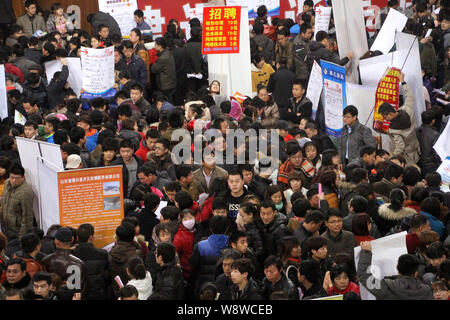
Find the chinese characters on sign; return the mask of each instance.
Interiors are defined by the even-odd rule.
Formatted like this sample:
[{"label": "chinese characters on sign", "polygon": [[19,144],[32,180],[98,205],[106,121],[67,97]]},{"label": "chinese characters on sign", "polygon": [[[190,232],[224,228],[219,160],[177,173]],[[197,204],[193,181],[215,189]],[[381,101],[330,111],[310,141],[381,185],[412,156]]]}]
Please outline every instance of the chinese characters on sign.
[{"label": "chinese characters on sign", "polygon": [[398,77],[400,73],[400,70],[396,68],[388,68],[378,84],[377,88],[376,95],[374,114],[373,129],[378,132],[383,133],[388,133],[390,122],[384,119],[378,111],[379,107],[385,102],[392,104],[397,111],[399,104],[399,81]]},{"label": "chinese characters on sign", "polygon": [[112,242],[115,233],[115,229],[120,223],[123,218],[123,201],[122,168],[119,166],[118,166],[91,169],[73,170],[68,171],[58,172],[58,182],[60,217],[61,224],[76,227],[83,223],[89,223],[93,225],[96,231],[95,242],[96,246],[103,247]]},{"label": "chinese characters on sign", "polygon": [[338,65],[321,60],[324,94],[325,110],[325,117],[326,133],[339,139],[343,125],[343,121],[342,114],[343,110],[346,106],[346,85],[345,68]]},{"label": "chinese characters on sign", "polygon": [[203,24],[204,27],[202,39],[202,54],[222,54],[239,53],[240,33],[241,7],[205,7],[203,14],[204,23]]}]

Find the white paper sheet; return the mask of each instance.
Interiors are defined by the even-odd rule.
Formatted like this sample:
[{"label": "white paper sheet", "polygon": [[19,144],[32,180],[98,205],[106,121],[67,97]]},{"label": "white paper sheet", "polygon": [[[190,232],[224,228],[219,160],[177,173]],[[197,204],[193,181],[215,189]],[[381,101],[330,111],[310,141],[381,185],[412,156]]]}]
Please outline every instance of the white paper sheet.
[{"label": "white paper sheet", "polygon": [[6,87],[5,70],[4,65],[0,65],[0,118],[3,119],[8,117],[7,94]]},{"label": "white paper sheet", "polygon": [[97,49],[82,47],[81,49],[82,79],[83,88],[86,92],[93,93],[102,93],[112,88],[114,83],[114,47],[110,47],[102,49]]},{"label": "white paper sheet", "polygon": [[370,50],[374,51],[378,50],[386,54],[391,50],[395,43],[395,38],[396,32],[401,32],[406,24],[408,18],[404,15],[398,11],[391,9],[389,12],[387,17]]},{"label": "white paper sheet", "polygon": [[[398,259],[402,254],[407,254],[406,237],[407,231],[403,232],[381,238],[371,241],[372,251],[372,255],[371,272],[375,279],[383,279],[384,277],[398,275],[397,266]],[[375,300],[374,296],[368,292],[364,285],[360,284],[361,300]],[[355,265],[358,266],[359,259],[361,250],[360,246],[354,248]]]},{"label": "white paper sheet", "polygon": [[310,75],[306,97],[310,99],[313,105],[312,110],[312,118],[315,119],[318,108],[318,106],[323,87],[322,70],[319,64],[315,61]]},{"label": "white paper sheet", "polygon": [[[82,87],[82,77],[81,62],[80,58],[76,57],[70,57],[66,59],[69,71],[69,75],[67,81],[72,89],[73,89],[77,96],[80,96]],[[45,63],[45,67],[47,79],[49,84],[53,77],[54,73],[58,72],[62,70],[62,65],[59,60],[56,60]]]}]

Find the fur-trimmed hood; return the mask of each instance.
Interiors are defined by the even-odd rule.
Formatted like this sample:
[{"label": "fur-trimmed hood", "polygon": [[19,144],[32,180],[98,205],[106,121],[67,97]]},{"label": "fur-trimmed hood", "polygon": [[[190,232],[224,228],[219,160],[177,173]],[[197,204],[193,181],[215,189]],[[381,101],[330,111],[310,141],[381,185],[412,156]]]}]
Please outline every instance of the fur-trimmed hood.
[{"label": "fur-trimmed hood", "polygon": [[391,203],[385,203],[378,208],[378,213],[381,218],[388,220],[394,221],[398,221],[402,220],[405,216],[412,214],[416,214],[417,213],[414,209],[406,207],[404,207],[398,211],[396,212],[389,208],[390,204]]}]

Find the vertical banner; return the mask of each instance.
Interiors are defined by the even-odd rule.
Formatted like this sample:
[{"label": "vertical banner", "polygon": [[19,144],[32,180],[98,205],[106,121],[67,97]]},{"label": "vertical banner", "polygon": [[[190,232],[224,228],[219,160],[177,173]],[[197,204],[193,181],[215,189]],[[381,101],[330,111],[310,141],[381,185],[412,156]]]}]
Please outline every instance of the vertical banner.
[{"label": "vertical banner", "polygon": [[66,226],[77,228],[80,224],[89,223],[93,225],[95,229],[95,241],[94,243],[96,247],[103,247],[113,242],[113,238],[115,230],[120,223],[124,216],[123,203],[122,166],[114,166],[112,167],[106,167],[90,169],[72,170],[68,171],[58,172],[58,190],[60,209],[60,224]]},{"label": "vertical banner", "polygon": [[98,0],[99,11],[105,12],[110,14],[117,22],[120,28],[122,36],[129,36],[130,31],[136,26],[134,19],[134,10],[138,9],[137,0]]},{"label": "vertical banner", "polygon": [[322,69],[318,63],[314,61],[308,84],[307,90],[306,97],[310,99],[312,103],[312,119],[315,120],[319,102],[323,87]]},{"label": "vertical banner", "polygon": [[332,7],[327,7],[319,6],[315,8],[315,14],[316,12],[315,19],[315,23],[314,40],[316,35],[319,31],[325,31],[328,33],[329,29],[329,25],[331,16]]},{"label": "vertical banner", "polygon": [[83,79],[82,84],[85,92],[97,94],[104,93],[112,88],[114,83],[114,47],[110,47],[103,49],[97,49],[82,47],[81,50],[82,78]]},{"label": "vertical banner", "polygon": [[[68,57],[66,59],[69,71],[69,75],[67,81],[78,97],[80,96],[82,87],[82,73],[81,62],[80,58],[76,57]],[[62,63],[58,60],[53,60],[45,63],[45,68],[48,81],[49,83],[53,77],[54,73],[62,70]]]},{"label": "vertical banner", "polygon": [[325,117],[326,133],[339,139],[344,122],[342,114],[343,110],[346,106],[346,85],[345,68],[338,65],[321,60],[325,106],[324,104]]},{"label": "vertical banner", "polygon": [[386,134],[388,133],[390,122],[384,119],[378,111],[379,107],[385,102],[393,105],[397,111],[399,107],[399,81],[400,69],[396,68],[388,68],[378,84],[376,92],[376,99],[374,108],[374,112],[373,129],[378,132]]},{"label": "vertical banner", "polygon": [[7,95],[6,86],[5,69],[4,65],[0,64],[0,118],[3,119],[7,118],[8,116]]},{"label": "vertical banner", "polygon": [[203,22],[202,43],[202,54],[226,54],[239,53],[240,35],[241,7],[237,6],[237,7],[204,7],[203,17],[204,23]]}]

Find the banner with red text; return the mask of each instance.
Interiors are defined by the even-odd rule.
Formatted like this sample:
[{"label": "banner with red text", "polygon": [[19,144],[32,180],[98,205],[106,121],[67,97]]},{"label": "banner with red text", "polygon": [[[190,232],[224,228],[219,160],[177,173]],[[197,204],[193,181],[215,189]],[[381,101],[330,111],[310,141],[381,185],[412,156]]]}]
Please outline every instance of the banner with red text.
[{"label": "banner with red text", "polygon": [[397,68],[388,68],[378,84],[376,92],[376,97],[374,109],[374,114],[373,129],[378,132],[387,134],[390,126],[390,122],[384,119],[378,111],[379,107],[385,102],[391,104],[397,110],[399,106],[399,81],[398,77],[401,71]]}]

